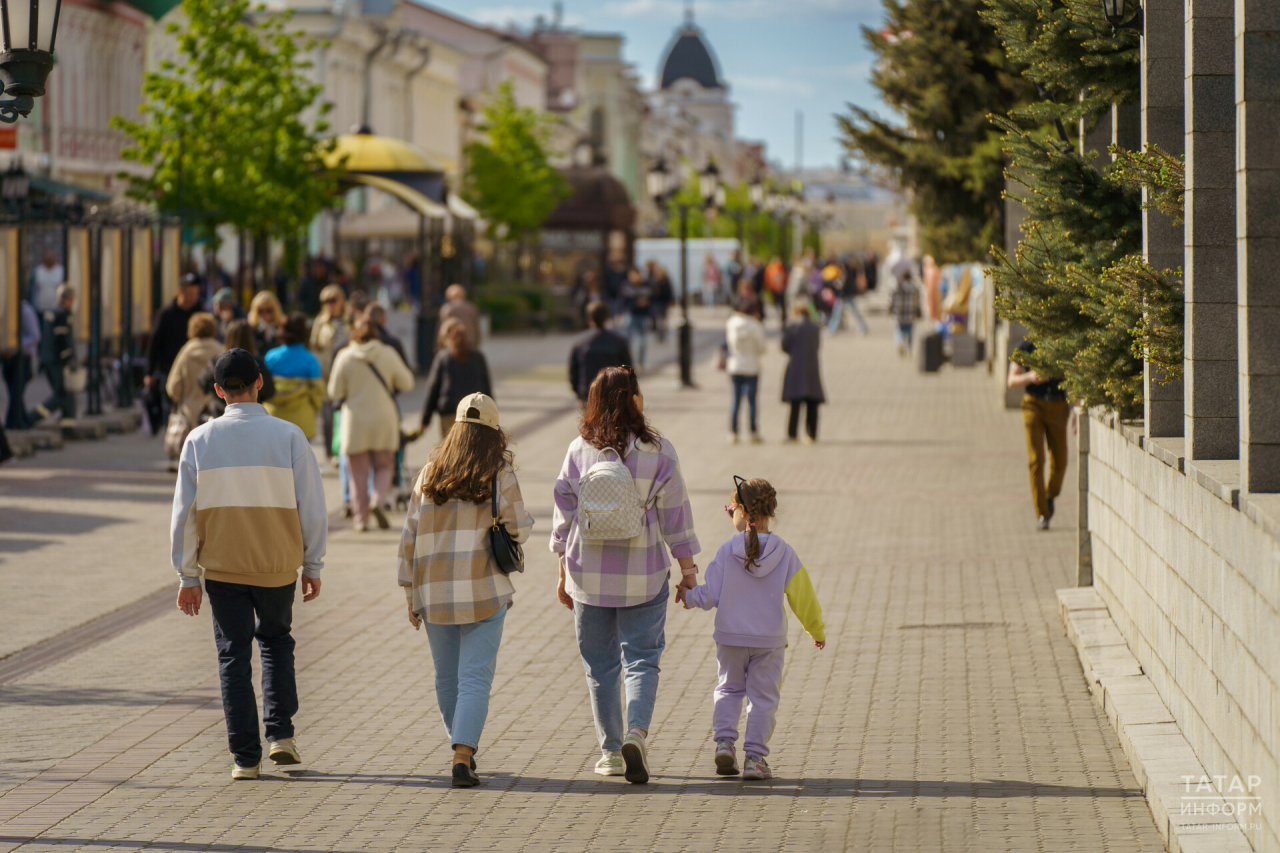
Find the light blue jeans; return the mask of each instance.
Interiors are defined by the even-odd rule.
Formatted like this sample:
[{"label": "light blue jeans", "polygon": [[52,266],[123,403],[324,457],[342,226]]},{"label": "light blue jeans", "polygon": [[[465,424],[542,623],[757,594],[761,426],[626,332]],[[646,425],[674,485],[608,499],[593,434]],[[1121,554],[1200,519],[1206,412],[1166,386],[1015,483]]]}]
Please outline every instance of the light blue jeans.
[{"label": "light blue jeans", "polygon": [[866,335],[869,331],[864,317],[861,312],[857,302],[857,297],[847,296],[837,300],[834,306],[829,324],[829,332],[834,334],[841,329],[841,324],[843,309],[847,305],[861,334]]},{"label": "light blue jeans", "polygon": [[443,721],[452,745],[467,745],[476,751],[486,721],[497,656],[507,609],[504,605],[496,614],[480,622],[458,625],[438,625],[424,622],[436,670],[435,683],[437,698]]},{"label": "light blue jeans", "polygon": [[575,601],[574,611],[576,635],[586,674],[598,740],[603,752],[619,752],[626,732],[623,727],[623,690],[625,682],[626,729],[638,728],[648,732],[655,703],[660,671],[659,662],[665,643],[665,623],[668,604],[668,584],[664,583],[660,593],[649,602],[631,607],[600,607]]},{"label": "light blue jeans", "polygon": [[628,314],[627,334],[629,345],[639,367],[643,368],[646,362],[647,330],[649,319],[648,314]]}]

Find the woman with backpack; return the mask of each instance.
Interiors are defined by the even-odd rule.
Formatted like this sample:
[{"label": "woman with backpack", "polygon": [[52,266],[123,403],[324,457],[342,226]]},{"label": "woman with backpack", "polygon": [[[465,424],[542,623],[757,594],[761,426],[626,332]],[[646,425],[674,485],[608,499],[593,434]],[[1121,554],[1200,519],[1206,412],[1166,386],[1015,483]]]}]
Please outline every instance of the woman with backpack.
[{"label": "woman with backpack", "polygon": [[[328,388],[329,398],[341,402],[341,454],[349,459],[351,476],[353,527],[360,532],[366,531],[371,510],[380,529],[390,527],[382,508],[391,486],[395,456],[400,446],[401,426],[395,394],[413,389],[414,377],[395,350],[377,339],[375,331],[367,318],[360,317],[353,324],[350,344],[340,350],[334,360]],[[371,468],[374,474],[373,504],[366,486]]]},{"label": "woman with backpack", "polygon": [[591,385],[578,436],[570,445],[555,487],[551,550],[559,556],[558,601],[574,612],[576,636],[586,675],[601,753],[594,772],[601,775],[624,775],[629,783],[646,783],[649,778],[646,742],[657,692],[660,658],[664,648],[670,555],[680,563],[680,590],[697,584],[697,567],[692,557],[700,551],[679,461],[673,446],[650,426],[643,413],[644,400],[635,373],[625,366],[602,369]]},{"label": "woman with backpack", "polygon": [[471,394],[459,402],[455,425],[435,449],[414,485],[400,545],[398,579],[408,599],[408,619],[416,630],[424,621],[435,667],[436,694],[447,735],[453,748],[452,785],[460,789],[479,785],[474,757],[485,724],[504,620],[515,591],[506,571],[524,571],[521,563],[503,565],[494,554],[491,531],[499,527],[516,546],[526,541],[535,522],[524,506],[506,431],[500,428],[497,404],[485,394]]}]

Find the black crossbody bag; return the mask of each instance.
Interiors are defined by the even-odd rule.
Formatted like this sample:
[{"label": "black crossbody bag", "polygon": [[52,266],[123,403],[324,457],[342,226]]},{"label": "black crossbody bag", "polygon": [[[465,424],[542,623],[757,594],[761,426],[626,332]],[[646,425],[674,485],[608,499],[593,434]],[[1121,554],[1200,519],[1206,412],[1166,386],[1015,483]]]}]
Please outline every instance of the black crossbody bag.
[{"label": "black crossbody bag", "polygon": [[524,558],[522,546],[514,541],[505,526],[500,522],[498,504],[498,477],[495,475],[491,491],[492,523],[488,536],[492,552],[499,569],[505,576],[515,572],[524,572]]}]

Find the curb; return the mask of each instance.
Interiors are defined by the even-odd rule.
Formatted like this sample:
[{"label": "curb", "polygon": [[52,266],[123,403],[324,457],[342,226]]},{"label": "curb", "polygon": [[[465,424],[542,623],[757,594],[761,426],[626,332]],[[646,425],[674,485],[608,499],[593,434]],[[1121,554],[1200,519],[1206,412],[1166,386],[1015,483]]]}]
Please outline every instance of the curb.
[{"label": "curb", "polygon": [[1146,798],[1157,827],[1171,853],[1252,853],[1253,849],[1233,815],[1224,813],[1232,806],[1215,790],[1211,799],[1184,783],[1184,776],[1198,780],[1209,776],[1110,616],[1108,608],[1093,587],[1075,587],[1056,591],[1067,635],[1078,653],[1087,685],[1116,732],[1132,770]]}]

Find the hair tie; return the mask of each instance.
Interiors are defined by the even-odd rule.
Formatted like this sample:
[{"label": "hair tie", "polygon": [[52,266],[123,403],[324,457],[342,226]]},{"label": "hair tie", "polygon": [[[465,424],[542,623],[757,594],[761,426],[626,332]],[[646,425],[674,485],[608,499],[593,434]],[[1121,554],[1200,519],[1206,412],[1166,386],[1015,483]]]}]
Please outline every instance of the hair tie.
[{"label": "hair tie", "polygon": [[756,528],[756,523],[754,522],[749,522],[749,526],[754,528],[755,526]]}]

